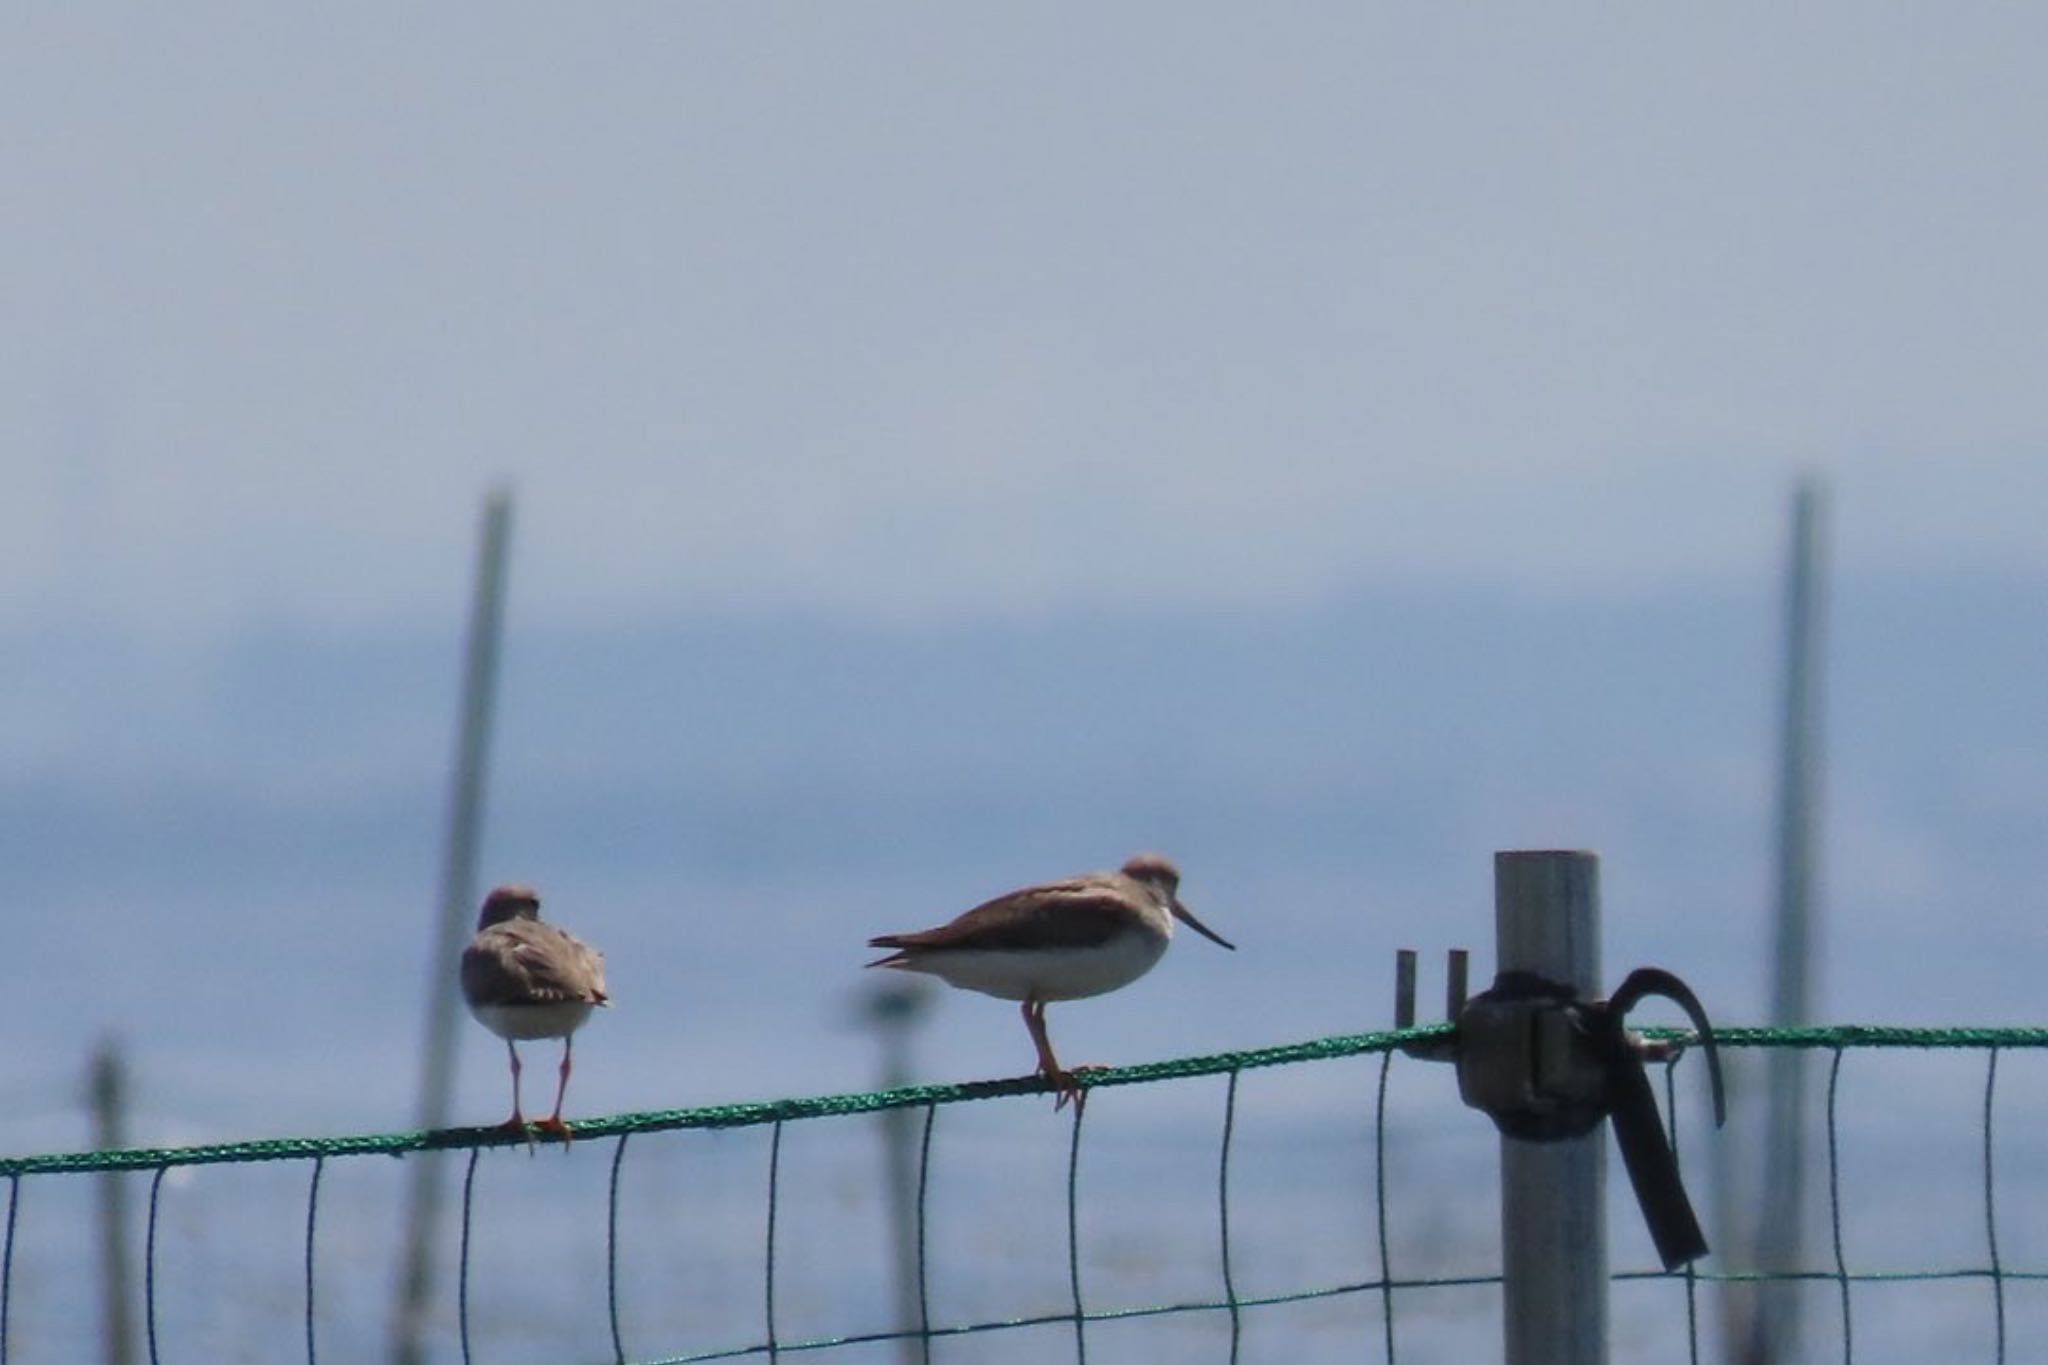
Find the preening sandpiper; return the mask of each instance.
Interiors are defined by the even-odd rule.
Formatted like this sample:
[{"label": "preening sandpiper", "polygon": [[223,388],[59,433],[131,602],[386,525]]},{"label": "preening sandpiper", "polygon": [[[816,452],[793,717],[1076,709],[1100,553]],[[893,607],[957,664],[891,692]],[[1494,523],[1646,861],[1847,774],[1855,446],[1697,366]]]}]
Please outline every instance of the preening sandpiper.
[{"label": "preening sandpiper", "polygon": [[460,984],[471,1014],[507,1043],[513,1086],[513,1110],[503,1127],[526,1134],[520,1103],[520,1061],[515,1042],[560,1037],[564,1044],[553,1113],[533,1126],[566,1142],[571,1131],[560,1115],[571,1070],[573,1035],[597,1006],[609,1004],[602,953],[571,934],[539,918],[539,896],[531,887],[514,884],[497,887],[486,897],[479,915],[477,933],[463,953]]},{"label": "preening sandpiper", "polygon": [[1118,989],[1145,974],[1166,951],[1176,917],[1226,949],[1235,946],[1203,925],[1178,898],[1179,871],[1165,856],[1143,854],[1129,859],[1118,872],[1097,872],[1019,889],[981,904],[942,926],[919,932],[882,935],[869,940],[870,946],[896,950],[868,965],[931,973],[958,987],[1021,1003],[1023,1018],[1037,1054],[1040,1074],[1056,1088],[1056,1109],[1083,1093],[1072,1074],[1059,1067],[1047,1035],[1044,1011],[1049,1002],[1085,998]]}]

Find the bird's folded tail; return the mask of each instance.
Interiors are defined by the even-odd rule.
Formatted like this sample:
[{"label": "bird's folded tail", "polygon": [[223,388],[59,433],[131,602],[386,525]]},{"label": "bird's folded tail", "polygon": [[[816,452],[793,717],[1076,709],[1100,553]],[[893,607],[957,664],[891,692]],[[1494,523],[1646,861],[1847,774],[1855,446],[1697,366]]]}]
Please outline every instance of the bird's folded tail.
[{"label": "bird's folded tail", "polygon": [[894,935],[871,939],[868,946],[873,947],[900,949],[863,965],[867,967],[902,965],[908,961],[909,953],[900,950],[902,945],[894,940]]}]

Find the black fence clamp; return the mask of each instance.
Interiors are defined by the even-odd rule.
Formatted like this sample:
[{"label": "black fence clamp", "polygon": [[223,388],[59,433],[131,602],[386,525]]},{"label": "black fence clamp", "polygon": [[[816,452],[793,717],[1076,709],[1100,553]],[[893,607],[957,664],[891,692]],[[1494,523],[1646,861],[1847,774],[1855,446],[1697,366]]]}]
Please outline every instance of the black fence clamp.
[{"label": "black fence clamp", "polygon": [[[1704,1256],[1708,1249],[1665,1134],[1644,1062],[1673,1057],[1684,1043],[1645,1039],[1625,1027],[1626,1015],[1646,997],[1659,996],[1677,1003],[1689,1017],[1705,1050],[1717,1128],[1726,1121],[1723,1080],[1710,1023],[1697,997],[1676,975],[1656,967],[1639,968],[1606,1000],[1581,1000],[1570,987],[1527,972],[1501,972],[1490,989],[1464,1001],[1465,953],[1452,951],[1448,1010],[1456,1031],[1407,1045],[1411,1056],[1454,1062],[1462,1101],[1489,1114],[1503,1135],[1526,1141],[1551,1142],[1585,1136],[1609,1117],[1648,1230],[1667,1271]],[[1414,954],[1403,949],[1397,981],[1397,1025],[1406,1029],[1414,1023]]]}]

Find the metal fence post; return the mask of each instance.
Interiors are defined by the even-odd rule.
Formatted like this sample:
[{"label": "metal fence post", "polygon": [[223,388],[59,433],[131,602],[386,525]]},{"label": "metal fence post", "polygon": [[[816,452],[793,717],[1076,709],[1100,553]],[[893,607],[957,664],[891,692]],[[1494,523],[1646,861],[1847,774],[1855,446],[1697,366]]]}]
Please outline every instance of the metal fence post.
[{"label": "metal fence post", "polygon": [[[1607,1133],[1604,1125],[1584,1137],[1550,1144],[1501,1138],[1505,1361],[1509,1365],[1604,1365],[1607,1359],[1607,1265],[1604,1202]],[[1578,851],[1502,851],[1495,854],[1497,964],[1500,971],[1525,971],[1574,986],[1588,998],[1601,995],[1598,856]]]}]

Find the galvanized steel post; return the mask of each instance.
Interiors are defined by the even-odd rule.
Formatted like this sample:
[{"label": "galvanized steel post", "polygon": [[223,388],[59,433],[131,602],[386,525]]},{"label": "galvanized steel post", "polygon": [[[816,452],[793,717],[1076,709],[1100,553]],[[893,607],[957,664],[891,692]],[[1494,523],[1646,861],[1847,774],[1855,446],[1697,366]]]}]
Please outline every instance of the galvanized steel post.
[{"label": "galvanized steel post", "polygon": [[[1607,1135],[1604,1124],[1584,1137],[1542,1144],[1502,1137],[1501,1155],[1505,1359],[1508,1365],[1604,1365],[1607,1359],[1607,1264],[1604,1203]],[[1495,854],[1497,970],[1530,972],[1573,987],[1586,999],[1602,995],[1597,855],[1575,851],[1503,851]]]}]

